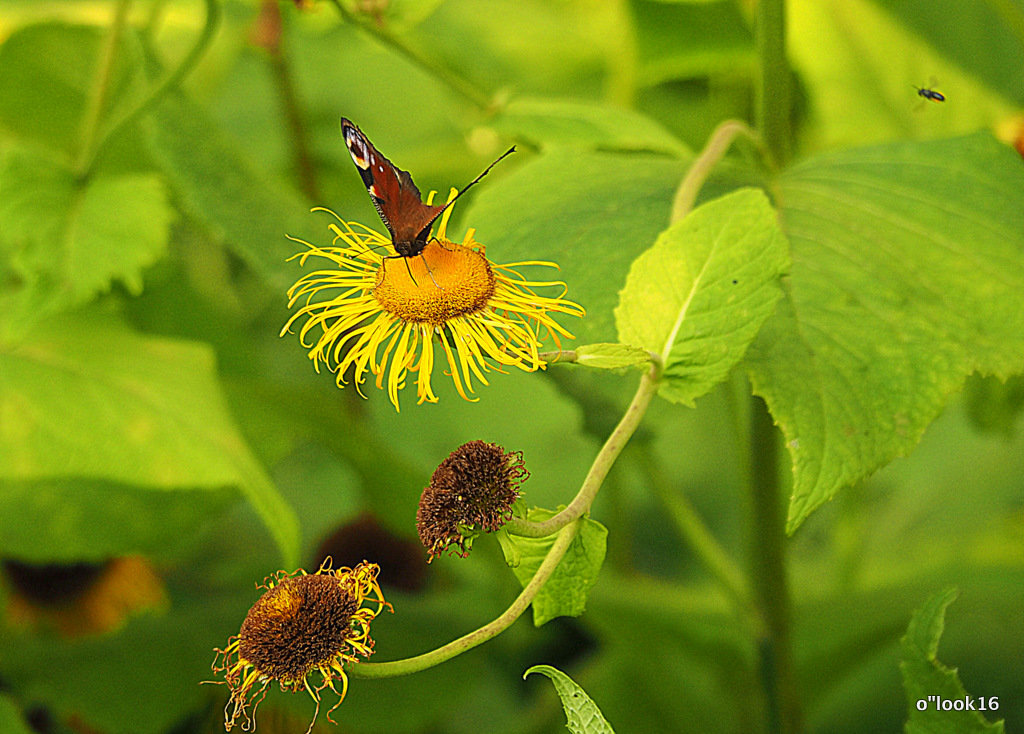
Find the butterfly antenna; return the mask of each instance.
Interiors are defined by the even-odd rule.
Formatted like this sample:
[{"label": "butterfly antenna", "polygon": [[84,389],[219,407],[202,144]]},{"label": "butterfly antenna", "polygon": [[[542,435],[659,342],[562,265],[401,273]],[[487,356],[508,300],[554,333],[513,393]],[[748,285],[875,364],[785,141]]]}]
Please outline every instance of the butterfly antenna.
[{"label": "butterfly antenna", "polygon": [[509,155],[517,150],[515,145],[500,156],[493,162],[481,173],[461,190],[449,201],[445,205],[441,212],[450,207],[460,197],[487,174],[496,164]]}]

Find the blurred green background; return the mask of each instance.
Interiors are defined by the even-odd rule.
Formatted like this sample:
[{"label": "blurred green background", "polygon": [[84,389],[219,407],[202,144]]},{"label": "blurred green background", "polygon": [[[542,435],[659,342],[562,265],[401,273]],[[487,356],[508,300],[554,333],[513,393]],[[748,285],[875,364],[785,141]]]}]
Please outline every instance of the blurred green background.
[{"label": "blurred green background", "polygon": [[[591,310],[584,323],[563,322],[584,342],[615,340],[610,311],[630,260],[666,227],[674,189],[713,128],[726,118],[750,119],[757,76],[750,2],[361,0],[343,17],[331,3],[223,2],[214,35],[181,85],[116,127],[183,58],[204,30],[204,2],[3,0],[0,13],[0,551],[5,560],[0,658],[0,730],[159,733],[218,731],[227,689],[205,685],[214,650],[236,632],[264,577],[286,564],[316,567],[326,549],[341,561],[380,560],[384,589],[396,612],[375,621],[376,661],[418,654],[474,629],[501,612],[519,591],[495,544],[481,540],[468,561],[444,557],[429,566],[415,536],[416,501],[436,465],[460,443],[479,438],[525,454],[527,502],[551,508],[570,499],[635,388],[636,374],[593,374],[557,364],[542,374],[498,374],[467,404],[437,375],[438,405],[416,406],[406,393],[400,415],[372,385],[365,400],[313,371],[295,336],[277,337],[288,314],[284,290],[301,275],[285,233],[327,243],[326,218],[307,213],[315,204],[381,228],[339,134],[339,116],[349,117],[425,191],[464,185],[512,142],[521,148],[460,203],[449,230],[456,240],[472,226],[475,196],[534,162],[551,172],[529,202],[515,202],[523,229],[537,233],[533,258],[558,260],[573,297]],[[581,619],[558,619],[538,630],[522,619],[501,637],[439,668],[400,680],[354,681],[333,732],[562,732],[563,714],[548,684],[520,676],[531,664],[555,664],[583,686],[619,731],[750,732],[763,725],[751,647],[726,599],[683,545],[658,496],[684,491],[727,549],[744,559],[746,541],[740,398],[748,388],[739,376],[686,410],[657,400],[599,496],[593,516],[610,527],[608,558]],[[815,513],[790,540],[795,654],[808,732],[898,731],[907,717],[897,651],[911,614],[936,588],[959,586],[939,652],[974,696],[1000,696],[1009,730],[1024,726],[1024,450],[1021,382],[975,379],[929,429],[919,447]],[[788,4],[795,155],[889,141],[937,139],[988,128],[1012,139],[1024,101],[1024,7],[1020,1],[796,0]],[[308,697],[271,694],[261,707],[261,731],[302,731],[313,710]],[[712,194],[758,178],[742,146],[706,187]],[[110,62],[108,95],[95,98],[104,45],[119,7],[128,13]],[[516,233],[477,229],[494,262],[529,259],[502,247]],[[544,237],[560,217],[578,224],[572,248]],[[949,101],[925,104],[912,89],[933,79]],[[567,190],[579,206],[552,212],[544,200]],[[145,559],[115,581],[119,558]]]}]

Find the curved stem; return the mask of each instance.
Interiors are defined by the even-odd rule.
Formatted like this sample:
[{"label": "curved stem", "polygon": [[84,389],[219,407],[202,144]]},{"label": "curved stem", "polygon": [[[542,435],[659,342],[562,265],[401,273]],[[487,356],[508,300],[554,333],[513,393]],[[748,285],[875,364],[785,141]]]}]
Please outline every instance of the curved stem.
[{"label": "curved stem", "polygon": [[744,123],[737,120],[727,120],[716,127],[702,151],[694,161],[676,192],[671,213],[671,222],[675,222],[683,218],[692,209],[701,188],[713,169],[723,157],[736,137],[743,135],[752,141],[762,153],[763,157],[770,162],[771,158],[760,135]]},{"label": "curved stem", "polygon": [[175,69],[166,75],[142,100],[111,123],[100,138],[98,144],[79,161],[78,173],[80,177],[88,176],[95,162],[106,145],[128,125],[136,120],[153,108],[167,92],[177,87],[197,63],[212,40],[220,19],[221,10],[217,0],[205,0],[206,10],[206,18],[204,28],[193,46]]},{"label": "curved stem", "polygon": [[493,638],[509,627],[529,606],[540,590],[551,576],[578,532],[579,520],[563,528],[535,574],[520,594],[504,613],[489,623],[439,648],[415,657],[384,663],[357,663],[346,666],[346,674],[357,678],[379,678],[399,676],[421,671],[448,660]]},{"label": "curved stem", "polygon": [[664,505],[682,538],[731,599],[739,612],[747,614],[759,635],[763,626],[760,613],[753,601],[753,596],[743,572],[713,535],[685,494],[675,490],[657,469],[657,461],[645,450],[642,460],[649,473],[651,487]]},{"label": "curved stem", "polygon": [[567,507],[547,521],[536,523],[515,518],[503,527],[510,533],[526,537],[543,537],[553,534],[582,516],[587,512],[613,464],[638,426],[659,386],[661,369],[656,363],[643,376],[630,405],[596,457],[579,491]]},{"label": "curved stem", "polygon": [[82,123],[81,148],[74,168],[79,177],[85,177],[98,145],[99,130],[103,112],[110,94],[111,80],[118,47],[124,30],[131,0],[119,0],[115,10],[114,17],[102,48],[95,83],[90,93]]},{"label": "curved stem", "polygon": [[344,19],[368,33],[398,52],[446,85],[450,89],[470,102],[479,109],[486,111],[490,109],[494,101],[492,96],[480,90],[466,79],[428,57],[383,26],[367,22],[352,12],[339,0],[331,1]]}]

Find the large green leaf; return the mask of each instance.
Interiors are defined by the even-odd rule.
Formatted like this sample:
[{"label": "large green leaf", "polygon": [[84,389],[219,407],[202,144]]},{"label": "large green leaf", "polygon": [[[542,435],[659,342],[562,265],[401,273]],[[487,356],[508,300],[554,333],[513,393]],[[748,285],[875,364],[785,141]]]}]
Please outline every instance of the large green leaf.
[{"label": "large green leaf", "polygon": [[1005,377],[1024,368],[1024,168],[1015,153],[984,134],[928,144],[905,143],[841,152],[808,160],[783,174],[778,184],[780,215],[791,244],[793,262],[784,297],[747,355],[755,392],[766,399],[776,423],[782,428],[793,463],[794,483],[788,523],[791,532],[817,506],[897,456],[908,453],[951,395],[973,370]]},{"label": "large green leaf", "polygon": [[568,100],[554,100],[543,98],[522,98],[511,101],[492,124],[497,130],[509,136],[525,138],[543,148],[566,146],[581,148],[653,151],[685,156],[689,152],[685,145],[656,121],[632,110]]},{"label": "large green leaf", "polygon": [[753,67],[753,38],[739,6],[730,2],[665,2],[661,0],[631,0],[630,9],[635,25],[638,73],[641,82],[652,85],[679,79],[701,78],[722,73],[734,74]]},{"label": "large green leaf", "polygon": [[[477,238],[487,246],[487,255],[496,262],[523,260],[554,260],[562,268],[558,276],[569,285],[568,297],[582,304],[588,311],[582,322],[566,322],[580,343],[616,341],[613,311],[631,262],[651,245],[668,223],[674,189],[686,171],[682,161],[648,154],[616,154],[559,149],[542,155],[511,174],[484,184],[476,200],[460,221],[477,229]],[[549,280],[550,272],[539,271],[536,277]]]},{"label": "large green leaf", "polygon": [[653,246],[633,263],[616,312],[620,341],[645,348],[660,356],[664,369],[660,395],[688,405],[723,380],[740,359],[781,296],[778,280],[789,264],[788,246],[778,227],[775,213],[762,191],[754,189],[743,189],[703,205],[666,230]]},{"label": "large green leaf", "polygon": [[[295,562],[298,549],[297,520],[238,433],[219,389],[211,350],[196,344],[140,335],[111,320],[78,316],[48,322],[19,344],[0,350],[0,480],[15,482],[55,482],[75,478],[95,482],[128,484],[140,491],[240,487],[275,538],[288,564]],[[132,539],[132,533],[108,529],[104,522],[88,528],[75,519],[87,511],[76,509],[78,503],[102,498],[104,494],[68,492],[60,513],[44,531],[56,545],[47,550],[51,558],[63,558],[61,527],[76,530],[65,539],[76,550],[85,542],[80,534],[91,532],[97,548],[114,550],[113,538]],[[3,514],[2,524],[14,526],[34,517],[35,503]]]},{"label": "large green leaf", "polygon": [[[81,144],[81,121],[97,72],[103,35],[100,29],[90,26],[76,26],[55,22],[48,22],[22,28],[11,34],[0,49],[0,130],[70,156],[76,153]],[[109,114],[109,108],[130,105],[141,95],[142,87],[137,47],[124,38],[113,59],[108,82],[107,107],[103,112]]]},{"label": "large green leaf", "polygon": [[[922,0],[794,0],[789,4],[790,49],[804,89],[812,102],[814,124],[807,127],[805,146],[833,148],[915,137],[931,138],[968,133],[990,125],[1013,109],[1002,97],[1009,88],[1020,90],[1020,52],[1006,54],[1006,30],[990,20],[996,13],[987,3],[959,0],[938,3]],[[984,83],[979,74],[945,54],[935,51],[935,43],[943,37],[917,33],[877,6],[881,5],[899,6],[899,13],[915,14],[928,5],[929,24],[942,22],[947,44],[951,43],[984,66],[1003,66],[1002,76],[1016,79],[1012,84]],[[948,97],[945,104],[926,103],[913,89],[934,83]]]},{"label": "large green leaf", "polygon": [[136,295],[142,290],[142,270],[160,257],[165,251],[172,214],[162,182],[155,176],[142,173],[98,174],[79,182],[69,167],[41,154],[23,148],[11,148],[0,159],[0,272],[7,270],[9,282],[17,284],[0,294],[6,317],[3,330],[8,336],[55,312],[83,303],[118,280]]},{"label": "large green leaf", "polygon": [[237,145],[203,110],[182,97],[174,96],[162,102],[154,112],[154,155],[165,170],[187,212],[224,239],[226,245],[271,287],[281,292],[283,302],[285,290],[300,276],[298,269],[285,261],[300,248],[286,239],[287,235],[327,244],[330,234],[321,220],[309,215],[309,206],[292,191],[270,180]]},{"label": "large green leaf", "polygon": [[931,597],[914,615],[901,644],[901,661],[900,666],[907,695],[909,716],[905,731],[909,734],[943,734],[1000,733],[1004,731],[1003,722],[989,723],[979,711],[997,711],[1000,704],[998,696],[969,696],[960,681],[956,669],[949,669],[937,660],[938,643],[944,629],[946,609],[959,595],[956,589],[950,588]]}]

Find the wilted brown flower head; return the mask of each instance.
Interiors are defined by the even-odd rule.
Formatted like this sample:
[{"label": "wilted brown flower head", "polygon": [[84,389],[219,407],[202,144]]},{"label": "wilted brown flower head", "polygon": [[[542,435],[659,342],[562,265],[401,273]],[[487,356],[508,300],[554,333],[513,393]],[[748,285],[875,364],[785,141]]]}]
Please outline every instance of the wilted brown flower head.
[{"label": "wilted brown flower head", "polygon": [[[289,575],[282,571],[267,580],[263,586],[266,590],[246,616],[238,636],[232,637],[224,650],[218,650],[212,667],[214,672],[223,674],[231,695],[225,710],[225,727],[229,732],[239,718],[244,731],[255,729],[255,712],[272,680],[277,680],[283,692],[307,691],[317,704],[310,726],[311,731],[319,711],[321,691],[328,688],[340,697],[328,713],[328,718],[344,699],[349,683],[342,665],[372,654],[374,642],[369,634],[370,622],[388,605],[377,583],[378,566],[364,562],[352,568],[342,567],[332,571],[328,558],[315,575],[307,575],[302,569]],[[333,686],[336,679],[343,684],[340,692]],[[311,681],[311,675],[319,673],[319,682]]]},{"label": "wilted brown flower head", "polygon": [[421,541],[428,550],[431,560],[453,545],[458,545],[458,550],[453,552],[463,557],[468,555],[471,540],[463,531],[494,532],[512,517],[512,506],[520,496],[519,485],[530,475],[524,466],[522,452],[505,452],[501,446],[477,440],[464,444],[450,454],[436,469],[429,485],[422,493],[417,513],[417,527]]}]

